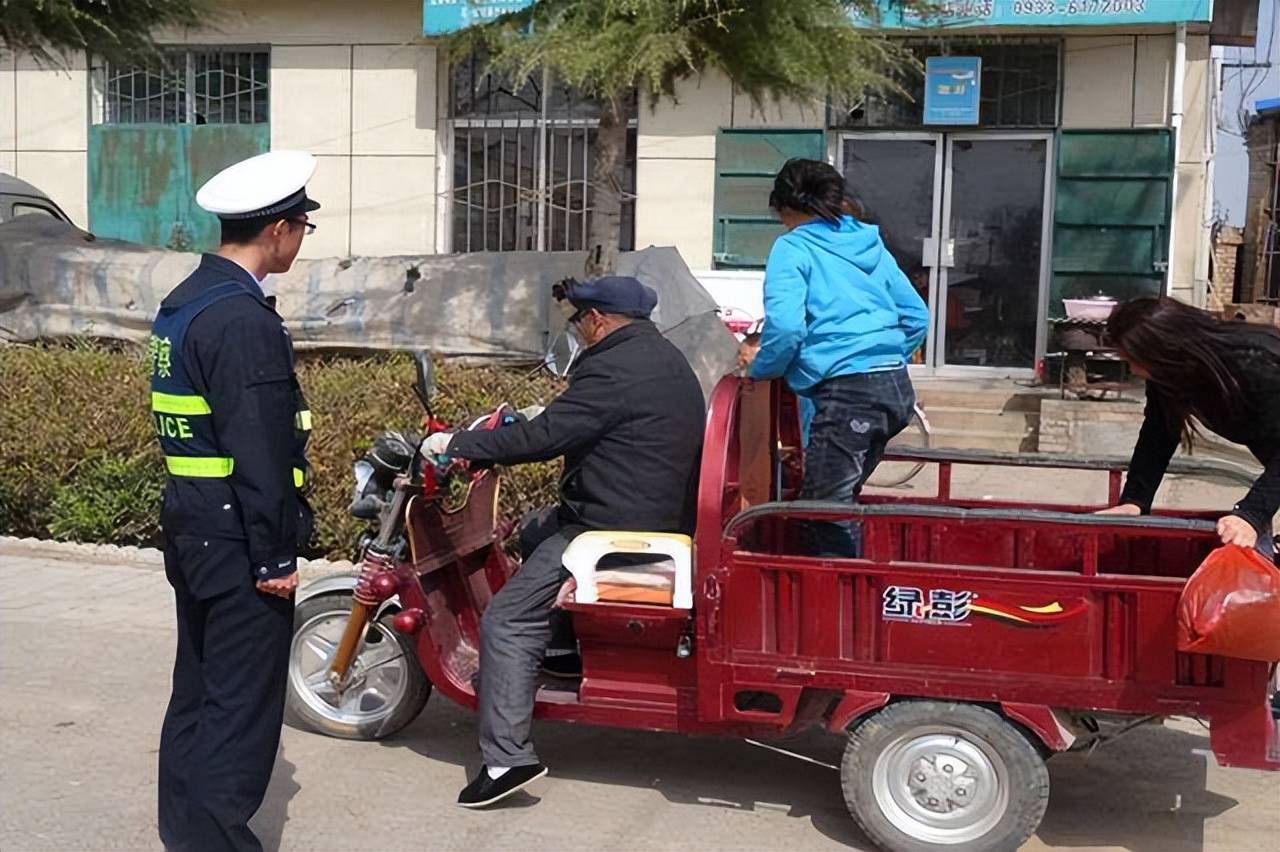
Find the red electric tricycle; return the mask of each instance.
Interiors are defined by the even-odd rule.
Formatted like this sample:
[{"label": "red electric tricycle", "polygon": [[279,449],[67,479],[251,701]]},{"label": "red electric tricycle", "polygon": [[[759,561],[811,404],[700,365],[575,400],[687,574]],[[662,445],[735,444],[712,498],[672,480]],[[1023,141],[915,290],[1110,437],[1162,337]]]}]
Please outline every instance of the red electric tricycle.
[{"label": "red electric tricycle", "polygon": [[[868,496],[859,506],[795,501],[803,461],[795,399],[781,386],[725,377],[713,391],[707,420],[696,533],[692,539],[603,530],[565,554],[578,591],[569,603],[585,669],[580,682],[548,681],[537,690],[536,717],[627,728],[768,739],[816,726],[848,740],[840,773],[846,806],[868,836],[886,850],[1014,849],[1035,831],[1046,809],[1049,781],[1045,760],[1147,719],[1186,714],[1207,722],[1212,750],[1222,765],[1280,770],[1280,738],[1267,702],[1275,667],[1266,663],[1180,653],[1175,642],[1176,607],[1185,581],[1217,543],[1211,514],[1184,512],[1137,518],[1085,514],[1103,505],[1062,507],[953,497],[951,471],[958,463],[1111,469],[1111,498],[1118,496],[1121,464],[1046,456],[1006,456],[933,450],[920,456],[938,469],[938,487],[931,497]],[[475,708],[480,615],[518,564],[502,548],[512,525],[495,523],[499,472],[465,471],[465,500],[419,459],[410,473],[398,478],[357,574],[325,578],[306,587],[299,597],[290,680],[289,712],[294,722],[340,738],[373,739],[394,733],[416,717],[433,689],[465,707]],[[862,525],[863,559],[809,558],[798,547],[800,522],[843,519]],[[628,572],[599,567],[602,555],[649,551],[662,561]],[[480,427],[500,427],[502,411]]]}]

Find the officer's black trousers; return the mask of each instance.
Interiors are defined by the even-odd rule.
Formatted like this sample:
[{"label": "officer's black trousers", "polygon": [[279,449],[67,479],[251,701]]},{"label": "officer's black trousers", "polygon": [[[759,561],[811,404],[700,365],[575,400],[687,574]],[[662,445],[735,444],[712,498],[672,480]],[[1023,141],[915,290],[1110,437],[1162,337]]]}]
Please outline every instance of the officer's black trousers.
[{"label": "officer's black trousers", "polygon": [[159,835],[166,848],[176,850],[259,850],[263,847],[247,824],[261,804],[270,779],[280,739],[293,613],[293,601],[259,593],[254,586],[244,542],[178,536],[166,541],[165,568],[176,597],[178,639],[171,698],[162,729],[159,757]]}]

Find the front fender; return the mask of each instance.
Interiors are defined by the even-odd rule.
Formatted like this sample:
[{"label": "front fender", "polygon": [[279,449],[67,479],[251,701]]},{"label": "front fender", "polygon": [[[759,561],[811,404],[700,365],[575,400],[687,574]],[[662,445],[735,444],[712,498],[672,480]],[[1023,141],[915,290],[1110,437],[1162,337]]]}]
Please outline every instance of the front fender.
[{"label": "front fender", "polygon": [[[327,575],[312,581],[299,588],[295,602],[295,606],[315,598],[328,594],[353,592],[359,578],[359,572],[350,572]],[[374,621],[390,612],[397,612],[401,609],[398,594],[382,602],[374,616]]]}]

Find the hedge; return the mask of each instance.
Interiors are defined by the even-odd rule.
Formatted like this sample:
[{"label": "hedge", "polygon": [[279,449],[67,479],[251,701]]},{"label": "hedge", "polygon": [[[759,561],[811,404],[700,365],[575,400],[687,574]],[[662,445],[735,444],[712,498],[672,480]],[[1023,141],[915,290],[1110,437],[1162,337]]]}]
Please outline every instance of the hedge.
[{"label": "hedge", "polygon": [[[140,348],[79,341],[64,345],[0,346],[0,533],[99,543],[154,545],[159,542],[158,505],[164,474],[149,415],[148,383]],[[417,429],[423,414],[411,390],[414,369],[411,357],[401,353],[364,357],[302,354],[298,374],[314,418],[308,455],[317,485],[311,499],[317,515],[317,533],[312,554],[346,558],[363,524],[346,514],[352,487],[351,464],[384,428]],[[455,424],[476,417],[505,400],[519,407],[546,402],[559,391],[557,380],[545,374],[529,376],[527,370],[476,367],[437,362],[436,416]],[[555,499],[558,465],[526,465],[506,471],[500,512],[510,517]]]}]

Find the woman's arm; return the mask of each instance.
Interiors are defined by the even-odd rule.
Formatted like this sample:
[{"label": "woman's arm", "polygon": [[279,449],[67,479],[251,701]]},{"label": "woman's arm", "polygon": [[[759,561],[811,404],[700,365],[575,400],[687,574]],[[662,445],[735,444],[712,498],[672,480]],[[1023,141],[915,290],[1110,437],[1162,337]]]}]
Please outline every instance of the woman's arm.
[{"label": "woman's arm", "polygon": [[1161,393],[1156,386],[1148,382],[1144,420],[1131,459],[1129,472],[1120,500],[1121,504],[1129,504],[1137,507],[1144,513],[1150,512],[1157,492],[1172,457],[1178,446],[1179,436],[1171,431],[1166,420]]},{"label": "woman's arm", "polygon": [[905,274],[885,248],[885,256],[893,267],[890,276],[889,292],[898,313],[899,324],[906,338],[905,344],[904,359],[909,361],[911,356],[919,349],[926,337],[929,319],[928,307]]},{"label": "woman's arm", "polygon": [[760,380],[782,377],[795,358],[806,335],[806,308],[807,286],[802,254],[780,238],[771,251],[767,262],[764,286],[764,323],[759,349],[751,364],[750,377]]}]

